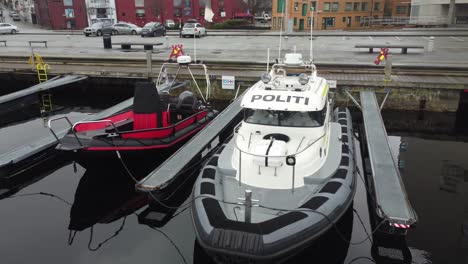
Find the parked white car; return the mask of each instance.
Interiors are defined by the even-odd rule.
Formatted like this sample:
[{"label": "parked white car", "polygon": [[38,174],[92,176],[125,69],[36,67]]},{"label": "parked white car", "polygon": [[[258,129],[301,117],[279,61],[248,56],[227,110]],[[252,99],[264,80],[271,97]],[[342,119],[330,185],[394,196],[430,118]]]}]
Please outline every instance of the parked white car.
[{"label": "parked white car", "polygon": [[205,28],[199,23],[186,23],[182,29],[182,34],[181,32],[182,37],[189,36],[193,36],[197,37],[206,36],[207,34],[206,28]]},{"label": "parked white car", "polygon": [[15,26],[9,23],[0,23],[0,34],[15,34],[19,32],[17,26]]}]

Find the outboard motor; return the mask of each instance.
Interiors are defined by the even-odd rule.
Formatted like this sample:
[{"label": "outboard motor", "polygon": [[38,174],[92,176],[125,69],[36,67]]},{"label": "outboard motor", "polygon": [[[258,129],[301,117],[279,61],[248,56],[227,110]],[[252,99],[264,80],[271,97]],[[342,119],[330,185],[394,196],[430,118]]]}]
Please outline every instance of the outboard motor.
[{"label": "outboard motor", "polygon": [[177,104],[177,109],[188,110],[196,110],[198,107],[199,103],[198,99],[195,94],[189,91],[183,91],[179,96]]}]

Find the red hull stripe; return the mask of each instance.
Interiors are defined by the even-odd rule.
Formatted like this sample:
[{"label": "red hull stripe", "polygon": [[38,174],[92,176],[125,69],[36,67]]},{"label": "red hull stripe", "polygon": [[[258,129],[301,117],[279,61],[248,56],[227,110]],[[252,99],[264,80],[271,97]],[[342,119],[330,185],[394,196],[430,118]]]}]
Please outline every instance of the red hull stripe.
[{"label": "red hull stripe", "polygon": [[192,135],[200,130],[208,124],[206,124],[202,126],[193,130],[182,136],[178,139],[169,144],[158,145],[148,146],[140,146],[120,147],[93,147],[85,148],[85,150],[90,151],[105,151],[126,150],[146,150],[153,149],[168,148],[174,145],[184,139]]},{"label": "red hull stripe", "polygon": [[[197,114],[197,115],[183,121],[175,126],[175,132],[173,127],[169,127],[165,129],[164,128],[147,131],[135,132],[126,133],[122,133],[121,136],[124,139],[132,139],[130,138],[139,139],[159,139],[169,137],[173,133],[181,130],[195,123],[199,120],[205,117],[208,113],[208,111],[204,111]],[[135,114],[135,118],[137,118],[136,116]]]},{"label": "red hull stripe", "polygon": [[136,130],[141,130],[146,129],[157,128],[157,114],[155,113],[152,113],[148,114],[134,114],[134,118],[133,129]]},{"label": "red hull stripe", "polygon": [[[94,130],[101,130],[111,125],[107,122],[102,122],[100,123],[85,123],[79,124],[75,126],[75,130],[76,132],[80,132]],[[104,119],[109,120],[110,120],[114,123],[116,123],[120,121],[128,120],[129,119],[133,119],[133,111],[130,111],[106,118]]]}]

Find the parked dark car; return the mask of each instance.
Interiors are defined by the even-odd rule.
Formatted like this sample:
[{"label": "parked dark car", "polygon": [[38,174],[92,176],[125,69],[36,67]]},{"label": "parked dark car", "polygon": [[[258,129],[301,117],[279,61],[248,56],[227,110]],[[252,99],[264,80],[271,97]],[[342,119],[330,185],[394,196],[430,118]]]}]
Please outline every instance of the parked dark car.
[{"label": "parked dark car", "polygon": [[19,15],[15,13],[16,14],[12,14],[11,17],[13,21],[21,21],[21,19]]},{"label": "parked dark car", "polygon": [[165,36],[166,34],[166,30],[165,26],[158,22],[149,22],[151,23],[147,23],[143,28],[141,33],[141,37],[148,37]]}]

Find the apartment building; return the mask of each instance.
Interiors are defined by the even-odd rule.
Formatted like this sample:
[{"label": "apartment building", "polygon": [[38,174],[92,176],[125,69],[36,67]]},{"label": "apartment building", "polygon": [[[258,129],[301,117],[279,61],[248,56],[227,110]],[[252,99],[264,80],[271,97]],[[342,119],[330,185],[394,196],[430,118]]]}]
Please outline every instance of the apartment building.
[{"label": "apartment building", "polygon": [[422,26],[437,26],[451,24],[468,24],[468,0],[412,0],[411,19],[411,24]]},{"label": "apartment building", "polygon": [[87,12],[88,24],[91,25],[99,21],[103,21],[104,20],[108,21],[112,23],[117,23],[116,9],[115,0],[86,0],[86,6]]},{"label": "apartment building", "polygon": [[82,29],[88,25],[87,19],[86,8],[85,0],[35,0],[35,11],[37,19],[38,24],[51,29]]},{"label": "apartment building", "polygon": [[368,22],[371,18],[378,19],[383,17],[385,0],[332,0],[317,0],[313,1],[307,0],[273,0],[272,9],[272,30],[278,30],[282,27],[287,31],[309,31],[313,25],[313,29],[323,30],[344,29],[357,29],[368,26]]},{"label": "apartment building", "polygon": [[411,0],[387,0],[389,3],[389,8],[390,8],[389,12],[391,15],[391,17],[409,17],[411,12]]},{"label": "apartment building", "polygon": [[176,21],[186,21],[189,19],[196,19],[203,23],[205,22],[205,12],[207,11],[212,15],[211,22],[220,22],[234,17],[236,13],[245,13],[248,8],[247,0],[115,0],[117,13],[117,17],[118,21],[127,21],[142,26],[146,23],[154,21],[164,22],[169,19]]}]

